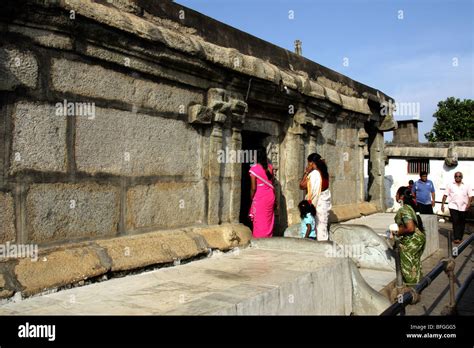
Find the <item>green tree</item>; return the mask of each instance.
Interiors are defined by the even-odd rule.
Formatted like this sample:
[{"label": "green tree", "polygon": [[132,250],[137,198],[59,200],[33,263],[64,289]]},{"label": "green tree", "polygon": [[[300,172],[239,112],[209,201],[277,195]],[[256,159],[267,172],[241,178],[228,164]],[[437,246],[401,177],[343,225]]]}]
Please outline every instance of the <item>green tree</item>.
[{"label": "green tree", "polygon": [[470,99],[461,100],[453,97],[450,97],[443,101],[438,102],[438,108],[433,116],[436,120],[431,131],[426,133],[425,136],[429,142],[444,141],[461,141],[474,140],[474,101]]}]

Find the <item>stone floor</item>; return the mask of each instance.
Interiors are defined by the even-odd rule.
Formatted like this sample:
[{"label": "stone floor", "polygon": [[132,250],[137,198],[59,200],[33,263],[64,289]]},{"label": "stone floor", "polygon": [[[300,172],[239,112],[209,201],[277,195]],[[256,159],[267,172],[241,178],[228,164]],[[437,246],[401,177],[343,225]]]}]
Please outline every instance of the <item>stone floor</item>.
[{"label": "stone floor", "polygon": [[[84,314],[99,315],[124,315],[185,314],[192,315],[215,314],[276,314],[293,314],[293,303],[302,302],[302,308],[309,305],[314,311],[306,314],[349,314],[347,284],[339,295],[338,305],[325,305],[326,300],[319,303],[304,303],[310,296],[297,290],[307,285],[319,270],[327,270],[320,273],[321,279],[330,280],[336,287],[313,289],[320,296],[335,296],[331,292],[344,287],[340,283],[342,278],[336,279],[338,263],[333,259],[315,258],[314,254],[296,250],[286,251],[248,248],[224,254],[218,253],[212,257],[182,265],[137,274],[18,301],[0,305],[0,315],[80,315]],[[447,303],[449,295],[447,277],[443,273],[423,292],[420,303],[407,308],[407,315],[439,315]],[[360,269],[362,276],[378,292],[394,279],[394,273],[367,269]],[[460,285],[473,268],[473,250],[471,245],[456,260],[456,272]],[[426,275],[446,253],[446,233],[452,224],[443,222],[440,226],[441,250],[430,257],[423,262],[423,270]],[[287,307],[282,309],[275,308],[275,303],[283,301],[288,301]],[[387,226],[387,221],[380,220],[380,225]],[[297,241],[313,243],[312,241]]]},{"label": "stone floor", "polygon": [[[341,259],[318,257],[311,253],[307,252],[247,248],[176,266],[114,279],[81,287],[70,289],[47,295],[36,296],[16,303],[8,303],[0,306],[0,315],[183,315],[232,314],[350,314],[352,292],[349,272],[344,278]],[[306,239],[297,242],[315,243]],[[319,301],[312,301],[316,294]],[[304,293],[313,290],[315,294]],[[343,284],[345,280],[350,283]]]}]

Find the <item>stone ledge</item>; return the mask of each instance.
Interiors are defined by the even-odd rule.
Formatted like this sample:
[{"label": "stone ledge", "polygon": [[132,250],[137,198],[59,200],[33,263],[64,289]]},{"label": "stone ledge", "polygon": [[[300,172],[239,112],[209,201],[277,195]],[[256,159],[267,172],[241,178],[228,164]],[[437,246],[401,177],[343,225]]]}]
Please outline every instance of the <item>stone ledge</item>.
[{"label": "stone ledge", "polygon": [[[197,35],[188,32],[184,35],[179,29],[184,29],[181,25],[171,28],[152,20],[135,15],[131,13],[121,11],[120,9],[89,1],[70,0],[57,6],[68,11],[73,10],[77,13],[96,22],[131,34],[154,43],[160,43],[177,51],[193,57],[197,57],[209,62],[236,72],[271,82],[277,85],[281,83],[291,89],[308,96],[327,99],[343,108],[366,115],[371,114],[367,98],[355,98],[351,96],[345,96],[343,105],[339,92],[306,78],[307,73],[300,71],[293,71],[281,68],[263,59],[247,55],[234,48],[220,46],[210,42]],[[383,97],[376,97],[381,104]]]},{"label": "stone ledge", "polygon": [[333,206],[333,207],[329,213],[329,221],[332,223],[344,221],[360,217],[361,215],[359,212],[356,204],[346,204],[348,205],[343,205]]},{"label": "stone ledge", "polygon": [[202,236],[211,249],[218,249],[222,251],[228,250],[234,247],[247,245],[250,243],[252,236],[251,231],[245,226],[241,224],[224,224],[226,225],[221,225],[202,228],[196,228],[191,231],[200,236]]},{"label": "stone ledge", "polygon": [[[177,230],[159,231],[136,235],[76,243],[51,247],[39,251],[37,262],[28,258],[5,260],[0,260],[2,264],[0,271],[0,299],[9,298],[16,292],[20,292],[26,297],[45,291],[99,276],[111,272],[138,269],[151,265],[170,263],[176,260],[184,260],[206,253],[211,249],[227,250],[237,247],[244,247],[249,244],[251,237],[251,232],[246,226],[239,224],[224,224],[215,226],[197,227]],[[13,280],[10,285],[3,280],[8,278]]]},{"label": "stone ledge", "polygon": [[0,274],[0,299],[3,298],[7,298],[13,295],[14,293],[14,292],[8,289],[6,289],[6,282],[5,278],[3,274]]},{"label": "stone ledge", "polygon": [[182,231],[177,230],[173,231],[164,231],[148,233],[111,239],[98,242],[97,244],[106,251],[112,261],[111,271],[121,271],[144,267],[154,264],[169,263],[176,260],[187,259],[207,252],[207,246],[204,240],[201,242],[194,238],[192,234]]},{"label": "stone ledge", "polygon": [[[384,154],[389,157],[400,157],[404,158],[409,157],[437,159],[445,159],[448,155],[448,147],[446,143],[432,143],[436,145],[429,146],[421,143],[417,144],[406,145],[408,144],[390,145],[384,148]],[[468,146],[456,145],[453,148],[457,154],[459,160],[466,160],[474,158],[474,147],[467,145]],[[436,146],[437,144],[441,145]]]},{"label": "stone ledge", "polygon": [[379,212],[378,208],[372,203],[367,202],[363,202],[358,204],[358,209],[361,215],[365,216],[377,213],[378,212]]},{"label": "stone ledge", "polygon": [[73,45],[72,40],[67,36],[56,32],[23,26],[9,24],[8,31],[26,36],[33,40],[37,44],[47,47],[60,49],[67,50],[73,50]]},{"label": "stone ledge", "polygon": [[83,247],[52,251],[53,252],[41,254],[37,261],[25,258],[19,260],[14,270],[14,275],[22,287],[21,291],[24,296],[30,296],[45,290],[70,284],[106,273],[111,268],[102,264],[98,251],[91,246],[83,246]]},{"label": "stone ledge", "polygon": [[333,206],[330,212],[329,217],[330,222],[333,223],[350,220],[353,219],[358,218],[362,216],[370,215],[379,212],[378,208],[372,203],[368,202],[361,202],[363,203],[349,204]]}]

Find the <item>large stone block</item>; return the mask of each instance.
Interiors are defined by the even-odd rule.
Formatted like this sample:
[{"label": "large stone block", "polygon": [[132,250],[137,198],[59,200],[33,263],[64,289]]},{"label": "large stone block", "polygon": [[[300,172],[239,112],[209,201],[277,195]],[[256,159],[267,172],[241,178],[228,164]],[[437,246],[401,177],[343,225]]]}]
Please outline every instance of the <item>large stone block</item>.
[{"label": "large stone block", "polygon": [[43,46],[61,49],[67,50],[71,50],[73,46],[72,41],[69,37],[65,36],[56,32],[44,30],[15,25],[9,25],[8,30],[12,32],[21,34],[30,38],[35,42]]},{"label": "large stone block", "polygon": [[187,259],[207,252],[207,246],[202,237],[200,241],[192,237],[194,236],[183,231],[167,231],[161,232],[148,233],[105,240],[96,243],[105,249],[112,262],[112,271],[118,271],[144,267],[150,265],[168,263],[178,260]]},{"label": "large stone block", "polygon": [[7,288],[7,286],[5,278],[3,274],[0,274],[0,299],[8,298],[9,297],[13,295],[13,291]]},{"label": "large stone block", "polygon": [[203,223],[204,215],[204,182],[192,183],[164,183],[166,182],[152,185],[138,185],[128,190],[127,195],[127,208],[126,225],[128,230],[134,230],[138,228],[152,227],[161,228],[170,228]]},{"label": "large stone block", "polygon": [[356,193],[357,187],[357,182],[354,180],[348,180],[351,178],[346,177],[347,179],[334,180],[331,187],[332,205],[341,205],[350,204],[357,201],[357,197]]},{"label": "large stone block", "polygon": [[340,96],[342,103],[343,108],[354,111],[364,114],[369,115],[372,113],[368,104],[368,100],[363,98],[357,98],[345,96],[344,94],[340,94]]},{"label": "large stone block", "polygon": [[76,122],[76,142],[75,147],[77,170],[89,173],[106,173],[118,175],[140,176],[153,175],[169,175],[200,176],[201,160],[201,141],[200,136],[193,128],[181,121],[109,109],[96,108],[96,115],[95,119],[78,118]]},{"label": "large stone block", "polygon": [[102,264],[99,254],[91,247],[83,247],[74,249],[58,250],[40,256],[39,260],[35,262],[30,259],[20,259],[14,270],[17,279],[23,288],[22,295],[29,296],[48,289],[73,283],[106,273],[111,266]]},{"label": "large stone block", "polygon": [[192,231],[197,234],[203,237],[210,248],[216,248],[222,250],[227,250],[239,246],[246,246],[250,241],[252,237],[252,233],[249,228],[241,224],[224,224],[216,226],[210,226],[202,228],[193,228]]},{"label": "large stone block", "polygon": [[332,223],[350,220],[351,219],[359,218],[361,216],[358,209],[358,205],[356,204],[348,204],[344,205],[334,205],[329,213],[329,221]]},{"label": "large stone block", "polygon": [[54,106],[46,104],[25,102],[20,102],[15,105],[13,113],[13,140],[10,167],[10,174],[23,170],[66,172],[67,168],[66,123],[66,116],[56,116],[56,110]]},{"label": "large stone block", "polygon": [[116,234],[119,220],[119,190],[111,185],[85,184],[44,184],[32,185],[28,192],[26,205],[27,213],[28,237],[30,241],[40,243],[86,237],[97,237],[112,236]]},{"label": "large stone block", "polygon": [[140,107],[148,108],[163,112],[180,113],[187,114],[187,107],[191,104],[203,104],[203,94],[194,92],[190,90],[168,85],[161,83],[157,83],[137,78],[136,76],[123,74],[97,65],[83,63],[71,61],[64,59],[54,59],[52,65],[51,81],[53,89],[60,92],[67,92],[79,95],[88,98],[98,98],[123,102]]},{"label": "large stone block", "polygon": [[31,88],[36,88],[38,77],[38,65],[35,56],[29,51],[22,51],[15,47],[11,46],[0,47],[0,90],[12,91],[19,86],[25,86]]},{"label": "large stone block", "polygon": [[8,241],[12,242],[16,240],[16,235],[14,219],[15,219],[14,212],[13,197],[8,193],[4,193],[0,192],[0,243],[2,244]]},{"label": "large stone block", "polygon": [[[80,53],[99,59],[114,63],[136,71],[173,81],[174,81],[206,90],[210,87],[210,81],[204,77],[216,74],[215,70],[211,70],[212,68],[199,65],[199,69],[206,69],[204,74],[194,75],[158,64],[153,63],[149,60],[159,62],[163,52],[158,46],[155,51],[151,51],[148,47],[141,46],[140,42],[132,39],[130,39],[121,43],[127,46],[127,53],[120,53],[116,50],[110,48],[106,48],[92,44],[86,44]],[[138,57],[141,56],[142,58],[144,53],[149,59],[144,59]],[[183,57],[180,55],[175,58],[182,61]],[[134,52],[137,54],[130,55],[130,52]],[[120,40],[124,40],[123,35]],[[154,60],[154,56],[159,59]]]},{"label": "large stone block", "polygon": [[378,212],[378,211],[377,207],[373,204],[368,202],[363,202],[358,204],[359,209],[359,213],[364,216],[374,214]]}]

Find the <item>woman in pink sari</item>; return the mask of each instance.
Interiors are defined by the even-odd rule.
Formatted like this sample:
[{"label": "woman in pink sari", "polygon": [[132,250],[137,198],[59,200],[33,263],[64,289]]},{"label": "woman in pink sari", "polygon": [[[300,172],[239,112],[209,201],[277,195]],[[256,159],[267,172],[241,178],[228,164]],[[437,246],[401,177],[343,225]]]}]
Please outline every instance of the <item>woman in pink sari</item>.
[{"label": "woman in pink sari", "polygon": [[253,238],[267,238],[272,237],[274,222],[274,212],[275,196],[273,184],[273,169],[272,165],[268,163],[265,148],[261,148],[257,150],[257,163],[250,168],[249,172],[251,179],[251,196],[252,202],[249,215],[253,223]]}]

